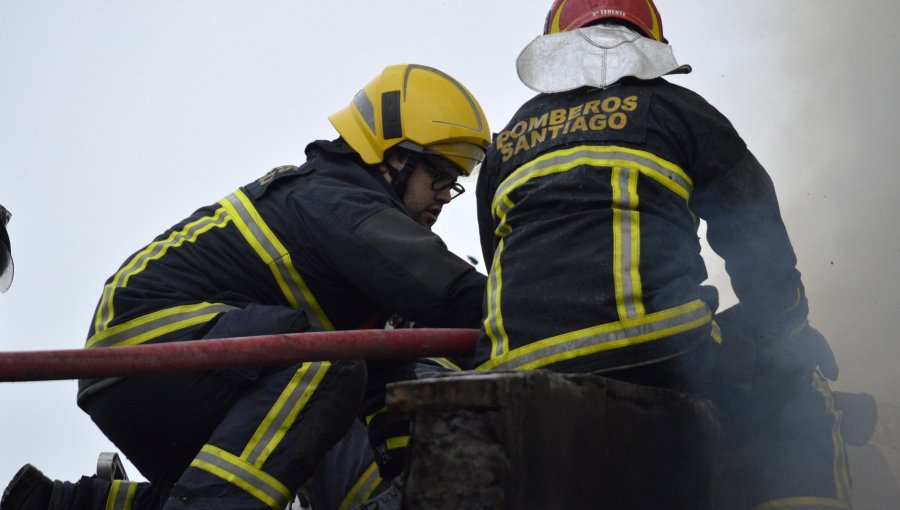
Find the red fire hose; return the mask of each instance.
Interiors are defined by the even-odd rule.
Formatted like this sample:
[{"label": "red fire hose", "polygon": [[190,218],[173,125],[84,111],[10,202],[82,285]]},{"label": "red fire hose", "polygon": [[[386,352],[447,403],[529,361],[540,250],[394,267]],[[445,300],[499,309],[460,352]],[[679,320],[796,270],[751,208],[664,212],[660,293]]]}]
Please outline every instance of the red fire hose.
[{"label": "red fire hose", "polygon": [[364,330],[299,333],[190,341],[108,348],[10,352],[0,353],[0,382],[116,377],[175,372],[188,372],[233,367],[287,364],[302,361],[390,359],[411,359],[425,357],[463,357],[472,356],[478,331],[470,329],[398,329],[394,330]]}]

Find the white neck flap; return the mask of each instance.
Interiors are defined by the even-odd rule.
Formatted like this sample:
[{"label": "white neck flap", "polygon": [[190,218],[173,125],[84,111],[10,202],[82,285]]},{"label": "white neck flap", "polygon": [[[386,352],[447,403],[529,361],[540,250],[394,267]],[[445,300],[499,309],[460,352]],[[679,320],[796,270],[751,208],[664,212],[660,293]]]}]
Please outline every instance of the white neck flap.
[{"label": "white neck flap", "polygon": [[611,86],[623,77],[630,76],[646,80],[657,78],[664,75],[690,73],[690,65],[678,65],[671,46],[645,37],[623,26],[611,25],[596,25],[576,30],[539,36],[524,48],[517,59],[517,69],[520,80],[528,87],[538,92],[549,93],[562,92],[585,86],[604,88]]}]

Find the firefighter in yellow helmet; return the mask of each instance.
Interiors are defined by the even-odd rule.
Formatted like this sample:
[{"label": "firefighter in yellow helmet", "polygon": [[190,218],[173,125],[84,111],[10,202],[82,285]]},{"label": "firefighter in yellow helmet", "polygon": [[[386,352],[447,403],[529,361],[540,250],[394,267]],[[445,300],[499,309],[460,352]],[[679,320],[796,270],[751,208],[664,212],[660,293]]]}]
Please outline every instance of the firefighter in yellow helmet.
[{"label": "firefighter in yellow helmet", "polygon": [[[478,327],[485,280],[470,264],[452,254],[430,228],[448,202],[464,190],[457,180],[481,162],[491,135],[479,102],[462,84],[439,70],[419,65],[388,66],[356,95],[350,105],[330,117],[341,138],[308,144],[305,164],[277,167],[216,203],[200,209],[137,251],[107,280],[91,321],[87,349],[315,330],[341,330],[378,327],[393,313],[430,327]],[[367,416],[382,408],[385,383],[414,375],[414,362],[391,362],[323,362],[181,374],[80,381],[78,404],[151,483],[85,478],[77,483],[52,482],[31,465],[24,466],[4,493],[1,509],[56,508],[157,508],[284,509],[333,443],[340,439],[358,416]],[[383,478],[394,476],[403,462],[394,449],[404,444],[404,428],[374,419],[369,434]]]},{"label": "firefighter in yellow helmet", "polygon": [[[664,37],[661,16],[651,0],[555,0],[546,19],[543,32],[522,51],[516,64],[520,80],[539,94],[524,104],[495,138],[479,174],[477,194],[481,243],[485,260],[492,260],[486,296],[486,315],[476,353],[477,370],[549,369],[564,372],[592,372],[632,382],[698,392],[717,400],[730,438],[741,443],[735,454],[741,500],[718,508],[848,508],[848,479],[839,427],[840,419],[823,376],[837,377],[837,366],[824,338],[808,325],[806,299],[792,246],[781,218],[772,181],[728,120],[697,94],[667,81],[663,76],[691,71],[678,63]],[[715,288],[702,285],[707,277],[697,234],[699,220],[706,220],[708,242],[724,260],[740,305],[714,317],[719,302]]]}]

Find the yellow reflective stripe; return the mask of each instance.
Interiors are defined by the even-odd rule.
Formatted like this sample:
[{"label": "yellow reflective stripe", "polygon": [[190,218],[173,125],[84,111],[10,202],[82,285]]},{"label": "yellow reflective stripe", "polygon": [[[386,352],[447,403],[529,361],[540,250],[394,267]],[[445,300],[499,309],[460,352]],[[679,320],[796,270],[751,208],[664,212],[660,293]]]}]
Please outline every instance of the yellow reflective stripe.
[{"label": "yellow reflective stripe", "polygon": [[449,360],[450,359],[444,358],[425,358],[445,368],[455,371],[462,371],[462,368]]},{"label": "yellow reflective stripe", "polygon": [[287,250],[260,215],[251,201],[242,190],[238,190],[219,202],[228,212],[245,239],[261,259],[271,270],[282,292],[292,307],[297,308],[302,307],[311,312],[308,316],[311,324],[318,329],[331,330],[335,328],[292,263],[290,255]]},{"label": "yellow reflective stripe", "polygon": [[502,356],[491,359],[476,368],[476,370],[506,369],[519,370],[529,370],[543,367],[554,363],[613,349],[636,345],[663,338],[701,327],[711,321],[712,315],[703,300],[695,300],[683,305],[637,318],[613,322],[563,334],[537,341],[516,349]]},{"label": "yellow reflective stripe", "polygon": [[245,462],[261,467],[281,441],[317,388],[319,384],[331,366],[329,362],[320,363],[304,363],[296,372],[277,400],[253,435],[240,456]]},{"label": "yellow reflective stripe", "polygon": [[649,152],[616,146],[578,146],[545,154],[521,166],[511,173],[500,185],[496,191],[492,203],[491,209],[494,216],[498,218],[498,209],[504,197],[508,195],[517,188],[533,179],[571,170],[584,165],[598,167],[622,167],[638,170],[687,201],[694,186],[692,180],[680,167]]},{"label": "yellow reflective stripe", "polygon": [[386,446],[388,450],[403,448],[409,446],[410,438],[409,434],[404,436],[391,437],[386,439]]},{"label": "yellow reflective stripe", "polygon": [[271,508],[281,510],[291,501],[293,495],[289,489],[279,481],[267,473],[226,451],[208,444],[203,446],[201,450],[191,463],[191,467],[203,470],[228,482],[240,488],[253,496]]},{"label": "yellow reflective stripe", "polygon": [[131,510],[134,506],[134,500],[138,486],[138,482],[131,482],[124,480],[114,480],[111,485],[104,510]]},{"label": "yellow reflective stripe", "polygon": [[722,339],[721,328],[719,324],[714,320],[713,320],[711,324],[711,333],[710,331],[711,336],[716,343],[720,345],[722,344]]},{"label": "yellow reflective stripe", "polygon": [[505,240],[501,239],[494,254],[492,265],[489,275],[486,288],[487,304],[486,316],[483,323],[485,331],[491,342],[491,357],[502,356],[508,349],[508,336],[505,330],[501,310],[501,301],[502,279],[501,258]]},{"label": "yellow reflective stripe", "polygon": [[388,412],[387,411],[387,407],[385,406],[372,413],[367,416],[366,415],[365,422],[367,426],[368,426],[377,415]]},{"label": "yellow reflective stripe", "polygon": [[194,304],[178,306],[157,311],[125,322],[112,327],[90,337],[86,344],[86,348],[101,347],[115,347],[141,344],[167,334],[194,326],[209,321],[221,313],[234,309],[235,307],[219,303],[211,303],[203,302]]},{"label": "yellow reflective stripe", "polygon": [[753,508],[753,510],[775,510],[779,509],[786,510],[851,510],[850,504],[844,502],[828,498],[810,497],[796,497],[794,498],[787,498],[769,501]]},{"label": "yellow reflective stripe", "polygon": [[153,242],[137,253],[127,262],[118,271],[104,288],[96,313],[94,324],[94,332],[100,332],[106,329],[114,316],[114,293],[117,288],[125,287],[131,277],[143,271],[151,261],[161,258],[171,248],[176,248],[185,243],[194,243],[200,235],[214,228],[221,228],[227,225],[230,220],[223,208],[219,208],[210,215],[187,224],[180,231],[174,231],[164,240]]},{"label": "yellow reflective stripe", "polygon": [[645,314],[642,298],[641,278],[639,273],[640,255],[640,219],[638,208],[637,180],[640,173],[632,169],[620,167],[613,167],[611,175],[613,223],[613,272],[618,314],[621,320],[639,317]]},{"label": "yellow reflective stripe", "polygon": [[370,497],[382,480],[378,473],[378,465],[373,461],[353,486],[343,500],[338,510],[349,510],[360,505]]},{"label": "yellow reflective stripe", "polygon": [[508,235],[512,232],[512,227],[507,222],[506,218],[508,213],[515,205],[513,201],[508,196],[504,196],[500,202],[497,212],[497,217],[499,220],[499,224],[495,231],[495,236],[500,239],[501,239]]},{"label": "yellow reflective stripe", "polygon": [[814,389],[825,399],[826,411],[834,416],[831,438],[834,453],[832,466],[835,489],[835,494],[839,501],[847,503],[851,502],[850,476],[847,468],[848,461],[845,455],[845,447],[840,429],[843,416],[843,412],[836,408],[833,395],[825,378],[815,370],[812,382]]}]

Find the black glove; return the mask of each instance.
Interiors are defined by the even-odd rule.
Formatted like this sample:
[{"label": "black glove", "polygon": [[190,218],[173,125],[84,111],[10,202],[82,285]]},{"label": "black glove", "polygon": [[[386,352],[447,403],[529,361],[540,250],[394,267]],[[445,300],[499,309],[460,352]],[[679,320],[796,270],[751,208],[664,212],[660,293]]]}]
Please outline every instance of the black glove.
[{"label": "black glove", "polygon": [[765,327],[763,321],[750,317],[741,305],[737,305],[715,315],[715,319],[721,328],[723,343],[715,371],[715,377],[724,384],[751,385],[760,377],[764,379],[774,374],[786,375],[812,371],[818,367],[823,375],[830,380],[836,380],[838,376],[838,367],[833,353],[825,338],[806,322],[791,335]]},{"label": "black glove", "polygon": [[807,323],[794,333],[765,339],[760,346],[763,371],[780,371],[786,373],[802,370],[813,370],[818,367],[823,376],[832,381],[837,379],[839,371],[835,357],[827,341],[821,333]]}]

